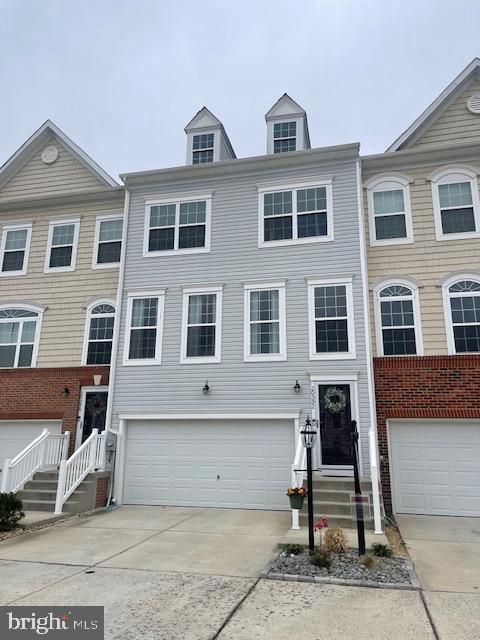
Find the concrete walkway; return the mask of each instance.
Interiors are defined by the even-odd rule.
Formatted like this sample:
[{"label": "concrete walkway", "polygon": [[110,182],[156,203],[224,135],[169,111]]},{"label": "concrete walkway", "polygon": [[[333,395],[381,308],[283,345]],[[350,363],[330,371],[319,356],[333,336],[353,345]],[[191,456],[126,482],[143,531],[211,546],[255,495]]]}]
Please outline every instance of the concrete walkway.
[{"label": "concrete walkway", "polygon": [[105,607],[106,639],[205,640],[238,640],[256,638],[272,640],[291,640],[292,635],[307,640],[355,639],[360,640],[433,640],[434,635],[419,592],[360,588],[259,580],[258,576],[290,525],[290,513],[237,510],[126,506],[90,517],[76,518],[33,533],[0,543],[0,605],[101,605]]},{"label": "concrete walkway", "polygon": [[396,520],[407,547],[423,589],[425,602],[440,640],[478,640],[480,636],[480,518],[432,516],[397,515]]}]

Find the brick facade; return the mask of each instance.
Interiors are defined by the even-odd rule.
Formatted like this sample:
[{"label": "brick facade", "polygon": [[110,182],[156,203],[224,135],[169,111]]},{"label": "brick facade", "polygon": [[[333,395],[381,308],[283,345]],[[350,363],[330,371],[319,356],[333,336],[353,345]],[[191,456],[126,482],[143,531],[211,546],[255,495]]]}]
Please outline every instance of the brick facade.
[{"label": "brick facade", "polygon": [[375,386],[379,451],[381,460],[380,469],[385,511],[390,513],[392,509],[386,422],[390,419],[480,419],[480,355],[454,355],[456,356],[394,357],[374,358]]},{"label": "brick facade", "polygon": [[[81,388],[85,386],[93,386],[94,382],[93,376],[98,374],[102,376],[101,385],[107,385],[109,378],[109,367],[101,366],[91,366],[87,367],[14,369],[0,370],[0,420],[26,420],[57,419],[62,420],[62,431],[70,431],[70,450],[73,452],[79,407]],[[64,387],[68,387],[69,392],[67,396],[63,395]]]},{"label": "brick facade", "polygon": [[108,497],[109,483],[110,479],[107,475],[106,477],[102,477],[97,479],[96,493],[95,506],[96,509],[106,506]]}]

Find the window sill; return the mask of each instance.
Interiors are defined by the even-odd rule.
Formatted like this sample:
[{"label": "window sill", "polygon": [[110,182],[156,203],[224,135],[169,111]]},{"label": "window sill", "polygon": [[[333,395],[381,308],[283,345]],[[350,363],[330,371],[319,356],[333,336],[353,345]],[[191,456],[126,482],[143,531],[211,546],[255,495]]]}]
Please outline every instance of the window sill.
[{"label": "window sill", "polygon": [[466,239],[474,239],[480,237],[480,231],[472,231],[470,232],[459,233],[445,234],[436,234],[436,240],[439,241],[457,240]]},{"label": "window sill", "polygon": [[[137,359],[133,360],[123,360],[122,366],[146,366],[161,365],[161,359]],[[109,366],[107,365],[100,365],[103,366]],[[98,364],[93,366],[99,366]]]},{"label": "window sill", "polygon": [[377,240],[370,240],[370,246],[392,246],[397,245],[414,244],[414,238],[391,238],[393,239]]},{"label": "window sill", "polygon": [[349,353],[339,352],[337,353],[321,353],[323,354],[313,353],[315,354],[310,353],[309,360],[352,360],[356,359],[356,353]]},{"label": "window sill", "polygon": [[15,277],[28,275],[26,270],[21,270],[23,271],[14,271],[0,272],[0,277]]},{"label": "window sill", "polygon": [[73,272],[75,271],[75,267],[58,267],[54,268],[46,268],[44,269],[44,273],[60,273]]},{"label": "window sill", "polygon": [[284,246],[297,245],[309,244],[318,243],[322,243],[334,241],[333,235],[328,236],[319,236],[308,238],[292,239],[282,240],[268,241],[264,241],[260,240],[258,244],[258,248],[263,248]]},{"label": "window sill", "polygon": [[273,354],[271,355],[262,356],[252,355],[244,355],[244,362],[271,362],[286,361],[288,356],[281,354]]},{"label": "window sill", "polygon": [[180,364],[206,364],[221,363],[221,358],[216,356],[214,357],[197,358],[193,358],[181,357],[180,360]]},{"label": "window sill", "polygon": [[203,247],[201,248],[184,249],[161,251],[143,251],[143,257],[156,257],[178,255],[186,255],[193,254],[210,253],[210,247]]},{"label": "window sill", "polygon": [[120,264],[120,262],[113,262],[111,263],[105,263],[93,264],[92,267],[93,270],[99,269],[118,268]]}]

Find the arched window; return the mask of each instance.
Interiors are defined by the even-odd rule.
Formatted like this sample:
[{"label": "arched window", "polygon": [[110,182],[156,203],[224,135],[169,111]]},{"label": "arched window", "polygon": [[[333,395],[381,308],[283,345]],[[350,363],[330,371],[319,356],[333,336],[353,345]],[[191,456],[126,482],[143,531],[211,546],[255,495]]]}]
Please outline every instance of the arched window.
[{"label": "arched window", "polygon": [[459,166],[450,166],[438,170],[431,176],[432,186],[432,196],[435,220],[436,238],[442,240],[468,238],[480,234],[480,205],[477,172],[469,167]]},{"label": "arched window", "polygon": [[15,304],[0,306],[0,368],[34,367],[36,363],[40,330],[40,325],[43,309],[27,305],[21,305]]},{"label": "arched window", "polygon": [[410,355],[422,355],[423,349],[420,321],[418,290],[416,286],[410,283],[399,281],[382,283],[375,289],[376,297],[377,339],[377,348],[379,355],[387,356]]},{"label": "arched window", "polygon": [[458,276],[450,279],[445,282],[443,287],[448,348],[449,353],[475,353],[480,352],[480,277],[467,276]]},{"label": "arched window", "polygon": [[84,353],[84,364],[91,365],[101,365],[110,364],[112,347],[113,333],[115,314],[115,307],[113,301],[109,300],[97,301],[89,305],[87,309],[86,330],[86,335]]},{"label": "arched window", "polygon": [[370,245],[401,244],[413,242],[413,232],[411,216],[409,184],[409,179],[402,175],[375,176],[366,183],[368,204]]}]

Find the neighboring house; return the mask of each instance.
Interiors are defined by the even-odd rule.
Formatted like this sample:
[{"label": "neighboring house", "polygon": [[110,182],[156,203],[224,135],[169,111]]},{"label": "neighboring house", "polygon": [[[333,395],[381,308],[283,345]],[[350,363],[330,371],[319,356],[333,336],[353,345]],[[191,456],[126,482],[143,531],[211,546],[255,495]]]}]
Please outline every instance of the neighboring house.
[{"label": "neighboring house", "polygon": [[[285,94],[267,114],[267,156],[237,159],[221,122],[204,107],[187,126],[187,166],[126,174],[128,222],[124,276],[119,285],[122,304],[119,314],[118,356],[112,376],[112,428],[120,434],[115,495],[119,503],[289,509],[285,490],[292,483],[291,467],[301,448],[299,434],[309,413],[322,424],[315,455],[316,476],[352,476],[350,420],[356,419],[360,433],[362,475],[368,479],[376,451],[369,448],[369,433],[373,426],[373,398],[368,341],[365,258],[360,203],[358,144],[310,150],[306,113]],[[325,408],[333,388],[339,395],[340,410],[334,414]]]},{"label": "neighboring house", "polygon": [[75,144],[51,122],[47,120],[0,169],[0,382],[1,392],[0,415],[0,461],[14,457],[46,427],[52,432],[70,431],[70,449],[76,448],[94,427],[104,428],[122,232],[124,190]]},{"label": "neighboring house", "polygon": [[376,402],[383,491],[386,509],[399,513],[480,516],[480,206],[478,176],[480,172],[480,59],[475,59],[385,153],[361,159],[365,193],[364,205],[368,239],[368,262],[376,392]]}]

